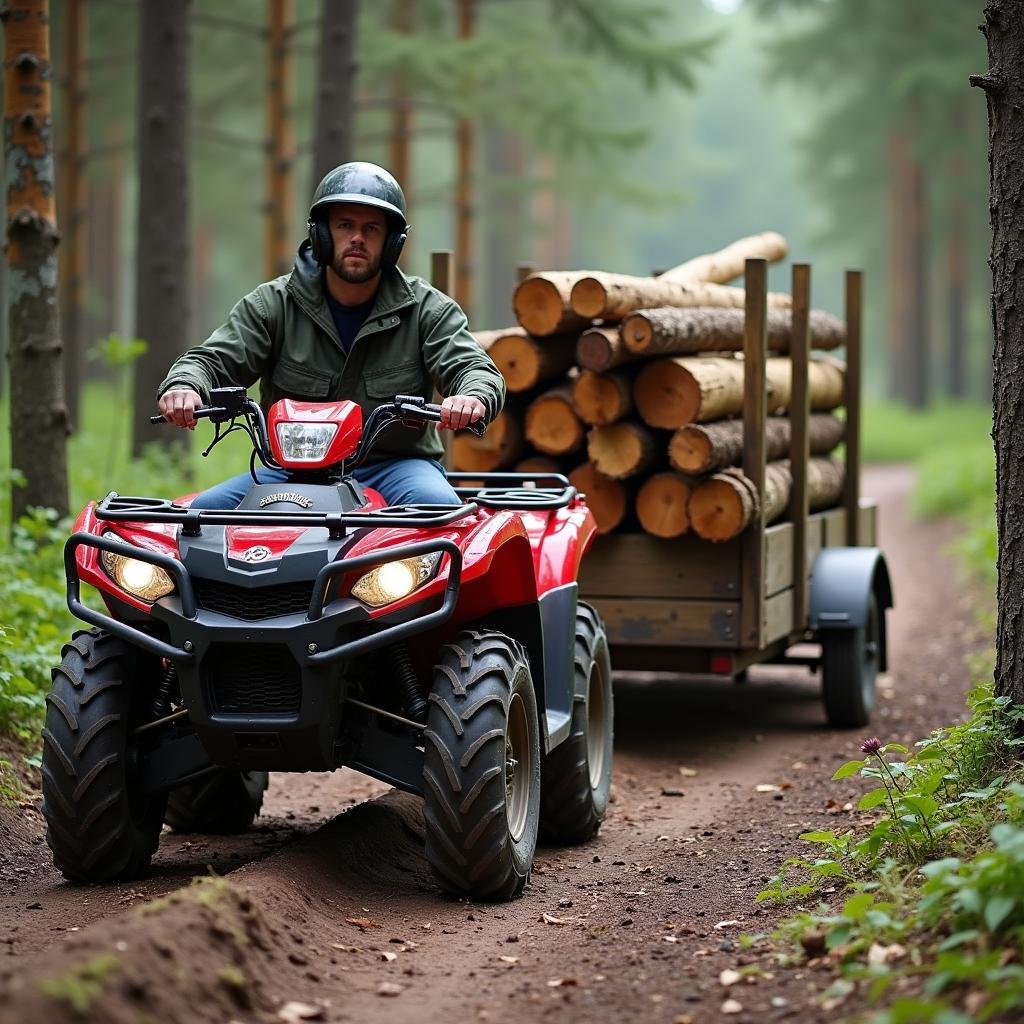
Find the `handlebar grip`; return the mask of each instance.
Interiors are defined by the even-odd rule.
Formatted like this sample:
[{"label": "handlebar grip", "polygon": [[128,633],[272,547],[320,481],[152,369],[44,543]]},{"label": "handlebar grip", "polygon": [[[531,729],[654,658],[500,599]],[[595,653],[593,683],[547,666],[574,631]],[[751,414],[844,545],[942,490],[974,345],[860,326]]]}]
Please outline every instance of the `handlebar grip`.
[{"label": "handlebar grip", "polygon": [[[217,413],[225,413],[226,409],[216,406],[211,406],[207,407],[200,407],[194,410],[193,417],[197,419],[210,416]],[[164,423],[170,423],[161,415],[149,416],[149,423],[157,425]]]}]

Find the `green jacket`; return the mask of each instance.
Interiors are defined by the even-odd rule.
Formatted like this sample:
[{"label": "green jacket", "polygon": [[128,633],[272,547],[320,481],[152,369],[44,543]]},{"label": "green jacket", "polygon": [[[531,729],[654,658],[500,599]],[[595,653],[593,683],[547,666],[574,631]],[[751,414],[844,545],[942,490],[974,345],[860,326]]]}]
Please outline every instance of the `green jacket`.
[{"label": "green jacket", "polygon": [[[176,359],[158,390],[158,397],[173,386],[190,386],[207,402],[211,388],[236,385],[248,388],[260,381],[260,403],[265,411],[280,398],[320,401],[349,399],[360,403],[365,418],[372,409],[399,394],[419,395],[432,402],[435,388],[443,397],[458,394],[480,398],[486,409],[486,423],[494,419],[503,405],[506,390],[501,374],[467,329],[466,315],[455,302],[419,278],[407,276],[396,268],[384,272],[372,310],[346,357],[324,295],[323,272],[311,257],[307,240],[299,247],[293,272],[259,286],[236,304],[226,321],[207,340]],[[368,461],[415,456],[440,458],[444,448],[434,424],[417,431],[395,425],[384,433]]]}]

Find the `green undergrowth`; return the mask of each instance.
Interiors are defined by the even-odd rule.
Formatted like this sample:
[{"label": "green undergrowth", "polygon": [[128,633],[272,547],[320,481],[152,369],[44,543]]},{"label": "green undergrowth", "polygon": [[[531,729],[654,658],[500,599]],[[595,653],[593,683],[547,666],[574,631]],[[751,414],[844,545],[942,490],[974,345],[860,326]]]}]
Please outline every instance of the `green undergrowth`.
[{"label": "green undergrowth", "polygon": [[885,1005],[871,1018],[876,1024],[959,1023],[996,1019],[1024,1011],[1024,768],[1020,763],[1024,710],[982,685],[970,694],[971,717],[966,722],[935,731],[910,750],[900,744],[866,740],[863,759],[847,762],[833,776],[838,780],[858,775],[872,783],[857,805],[868,817],[847,828],[807,832],[800,837],[814,852],[786,861],[757,901],[793,905],[796,911],[776,932],[790,963],[818,953],[831,957],[840,972],[829,998],[841,1000],[856,991],[872,1005]]},{"label": "green undergrowth", "polygon": [[870,463],[900,463],[915,462],[932,451],[946,448],[955,439],[986,439],[991,434],[992,414],[990,406],[980,403],[944,402],[933,405],[924,410],[915,410],[896,402],[866,401],[862,409],[861,426],[862,439],[861,448],[863,461]]},{"label": "green undergrowth", "polygon": [[[0,430],[0,732],[36,743],[44,709],[44,696],[50,684],[50,668],[59,661],[62,645],[82,623],[72,617],[66,607],[63,548],[77,514],[88,501],[99,499],[112,490],[127,494],[174,497],[200,489],[247,468],[249,453],[243,438],[231,438],[207,460],[201,459],[201,444],[211,439],[212,431],[203,424],[189,440],[189,446],[181,451],[152,445],[142,458],[132,459],[129,454],[131,423],[115,387],[96,384],[85,389],[82,428],[69,440],[68,463],[72,516],[61,520],[52,509],[36,509],[11,527],[9,491],[21,475],[10,467],[9,434]],[[2,402],[0,413],[7,422],[7,402]],[[90,600],[90,588],[84,587],[83,598]]]}]

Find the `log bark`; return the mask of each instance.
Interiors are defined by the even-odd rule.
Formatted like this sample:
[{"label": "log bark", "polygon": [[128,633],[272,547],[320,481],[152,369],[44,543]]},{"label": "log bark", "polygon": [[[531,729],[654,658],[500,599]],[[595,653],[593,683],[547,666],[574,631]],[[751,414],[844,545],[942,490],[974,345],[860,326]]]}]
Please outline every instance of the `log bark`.
[{"label": "log bark", "polygon": [[629,505],[629,493],[626,485],[601,473],[592,462],[587,461],[569,473],[570,482],[584,496],[596,522],[599,533],[604,534],[612,531],[621,525],[626,516]]},{"label": "log bark", "polygon": [[[671,465],[680,472],[692,474],[707,474],[741,462],[743,447],[743,427],[741,419],[733,419],[703,425],[689,424],[678,429],[669,443],[669,457]],[[808,429],[811,454],[822,455],[832,451],[843,439],[844,423],[831,414],[817,413],[809,417]],[[791,433],[789,417],[768,417],[766,421],[766,459],[771,460],[781,459],[788,454]]]},{"label": "log bark", "polygon": [[687,533],[690,528],[688,505],[694,482],[677,472],[661,472],[653,475],[646,480],[637,493],[635,504],[637,516],[645,532],[663,538],[674,538]]},{"label": "log bark", "polygon": [[525,391],[564,374],[574,364],[577,336],[573,334],[535,338],[519,327],[496,331],[478,332],[476,336],[501,373],[510,392],[517,393]]},{"label": "log bark", "polygon": [[585,438],[584,426],[573,409],[570,388],[566,385],[546,392],[531,402],[526,411],[525,426],[525,437],[540,452],[550,455],[562,455],[582,449]]},{"label": "log bark", "polygon": [[[706,356],[658,358],[647,363],[638,375],[634,385],[634,398],[637,409],[646,423],[653,427],[675,429],[692,422],[707,422],[737,415],[742,411],[744,378],[743,359]],[[809,387],[812,411],[823,411],[836,408],[843,402],[844,376],[842,364],[832,359],[812,360],[809,366]],[[767,392],[767,411],[774,412],[787,408],[790,399],[791,367],[789,358],[773,357],[766,360]]]},{"label": "log bark", "polygon": [[582,370],[571,386],[571,395],[573,407],[579,417],[586,423],[592,425],[607,425],[623,418],[632,412],[632,374],[623,372],[600,374],[587,370]]},{"label": "log bark", "polygon": [[[757,495],[751,482],[737,469],[729,469],[712,477],[694,488],[688,505],[691,527],[701,538],[717,542],[729,540],[739,535],[756,518],[758,507]],[[809,508],[814,511],[833,506],[840,500],[843,481],[843,468],[841,463],[831,459],[813,458],[808,461],[808,488]],[[764,519],[766,525],[780,518],[788,508],[792,486],[792,477],[788,459],[767,464],[763,499]]]},{"label": "log bark", "polygon": [[598,327],[580,333],[576,348],[576,362],[582,368],[601,373],[620,365],[638,359],[637,355],[629,351],[624,342],[619,327]]},{"label": "log bark", "polygon": [[522,456],[524,449],[521,415],[517,410],[507,405],[490,424],[482,437],[477,437],[467,431],[459,431],[454,435],[451,445],[452,466],[456,471],[471,472],[489,472],[507,468]]},{"label": "log bark", "polygon": [[746,258],[765,258],[770,264],[784,259],[788,252],[788,244],[783,236],[775,232],[765,232],[737,240],[719,251],[696,257],[664,272],[659,278],[678,281],[702,281],[724,284],[744,275]]},{"label": "log bark", "polygon": [[[621,324],[621,338],[627,349],[637,355],[674,354],[692,354],[716,351],[742,351],[744,346],[744,310],[699,307],[693,309],[661,308],[638,310],[628,315]],[[818,310],[811,310],[809,318],[810,346],[816,349],[835,349],[845,344],[846,332],[844,322],[832,314]],[[789,310],[769,309],[767,320],[767,346],[770,351],[789,352],[792,318]]]},{"label": "log bark", "polygon": [[[634,310],[658,307],[720,307],[743,309],[745,302],[744,289],[704,282],[680,281],[592,272],[581,276],[571,287],[570,297],[571,309],[581,319],[620,320]],[[791,305],[791,296],[779,293],[768,293],[769,308],[789,309]]]},{"label": "log bark", "polygon": [[563,332],[578,331],[591,326],[591,318],[580,316],[572,310],[569,300],[573,285],[580,279],[589,275],[587,271],[570,272],[553,271],[532,274],[517,286],[513,295],[513,308],[518,322],[528,333],[541,337]]},{"label": "log bark", "polygon": [[589,458],[600,472],[616,480],[626,479],[642,473],[656,461],[660,447],[655,434],[642,424],[635,421],[622,421],[606,426],[595,427],[587,433],[587,449]]}]

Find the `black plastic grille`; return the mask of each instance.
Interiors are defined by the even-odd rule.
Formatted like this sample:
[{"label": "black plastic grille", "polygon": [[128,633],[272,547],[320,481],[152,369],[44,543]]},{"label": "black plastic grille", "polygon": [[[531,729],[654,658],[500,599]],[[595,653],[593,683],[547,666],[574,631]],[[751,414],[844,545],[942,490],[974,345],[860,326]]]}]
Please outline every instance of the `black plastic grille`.
[{"label": "black plastic grille", "polygon": [[200,607],[248,621],[254,621],[274,616],[307,611],[311,599],[314,584],[310,580],[255,588],[240,587],[221,581],[199,578],[192,579],[197,602]]},{"label": "black plastic grille", "polygon": [[223,713],[285,715],[298,713],[301,705],[301,671],[287,648],[271,645],[255,644],[249,645],[220,644],[212,646],[202,665],[203,677],[207,685],[213,711]]}]

